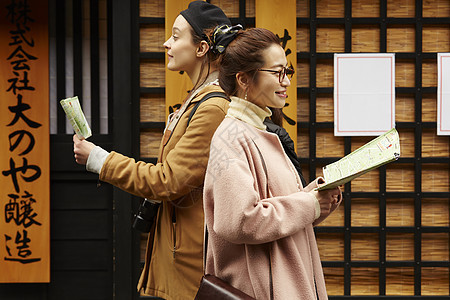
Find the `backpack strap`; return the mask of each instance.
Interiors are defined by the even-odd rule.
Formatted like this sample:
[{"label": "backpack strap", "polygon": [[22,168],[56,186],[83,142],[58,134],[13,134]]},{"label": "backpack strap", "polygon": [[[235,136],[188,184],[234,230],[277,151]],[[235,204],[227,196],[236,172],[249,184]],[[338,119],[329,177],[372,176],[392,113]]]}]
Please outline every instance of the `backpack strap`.
[{"label": "backpack strap", "polygon": [[218,97],[226,99],[227,101],[231,101],[230,100],[226,94],[222,92],[213,92],[206,94],[201,100],[197,102],[191,111],[188,118],[187,126],[188,126],[194,114],[200,105],[200,104],[209,99],[214,97]]}]

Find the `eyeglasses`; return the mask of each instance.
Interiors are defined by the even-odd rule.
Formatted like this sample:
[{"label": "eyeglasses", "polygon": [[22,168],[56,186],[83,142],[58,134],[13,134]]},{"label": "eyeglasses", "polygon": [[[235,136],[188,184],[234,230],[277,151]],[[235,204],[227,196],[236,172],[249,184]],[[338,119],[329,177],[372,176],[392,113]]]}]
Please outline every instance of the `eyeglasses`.
[{"label": "eyeglasses", "polygon": [[281,83],[285,77],[286,75],[290,81],[292,77],[295,72],[295,70],[291,67],[284,67],[279,71],[267,69],[259,69],[256,71],[262,71],[274,73],[278,73],[279,77],[279,83]]}]

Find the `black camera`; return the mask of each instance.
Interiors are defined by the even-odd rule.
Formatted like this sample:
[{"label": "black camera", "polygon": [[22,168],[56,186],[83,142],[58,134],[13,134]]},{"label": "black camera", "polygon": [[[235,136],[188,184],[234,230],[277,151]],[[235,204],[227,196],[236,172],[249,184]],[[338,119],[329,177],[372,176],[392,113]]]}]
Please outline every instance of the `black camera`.
[{"label": "black camera", "polygon": [[160,203],[151,202],[145,198],[141,203],[133,223],[133,228],[145,233],[150,232],[152,226],[159,209]]}]

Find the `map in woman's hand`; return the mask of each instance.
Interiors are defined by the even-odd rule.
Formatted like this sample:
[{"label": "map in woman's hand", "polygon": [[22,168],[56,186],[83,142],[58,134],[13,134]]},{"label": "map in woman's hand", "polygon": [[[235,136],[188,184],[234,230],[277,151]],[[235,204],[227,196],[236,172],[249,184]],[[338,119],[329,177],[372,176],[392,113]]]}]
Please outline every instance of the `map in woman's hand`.
[{"label": "map in woman's hand", "polygon": [[346,156],[335,162],[322,168],[325,181],[325,184],[317,188],[317,190],[324,190],[334,188],[344,184],[372,170],[390,162],[397,160],[400,156],[400,142],[398,133],[396,129],[392,127],[392,129],[369,142]]},{"label": "map in woman's hand", "polygon": [[81,108],[77,95],[75,97],[64,99],[60,101],[61,105],[65,112],[67,117],[71,124],[75,132],[80,139],[86,139],[92,135],[90,127]]}]

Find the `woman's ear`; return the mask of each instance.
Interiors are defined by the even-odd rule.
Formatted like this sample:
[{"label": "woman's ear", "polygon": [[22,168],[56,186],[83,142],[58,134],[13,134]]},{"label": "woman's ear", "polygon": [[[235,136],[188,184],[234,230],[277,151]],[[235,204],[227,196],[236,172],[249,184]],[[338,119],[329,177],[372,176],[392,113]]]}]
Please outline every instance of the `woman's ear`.
[{"label": "woman's ear", "polygon": [[241,90],[247,90],[247,89],[249,85],[249,79],[247,74],[243,72],[238,72],[236,75],[236,81]]},{"label": "woman's ear", "polygon": [[207,42],[203,40],[202,40],[199,45],[196,51],[196,56],[198,57],[202,57],[206,55],[209,49],[209,46]]}]

